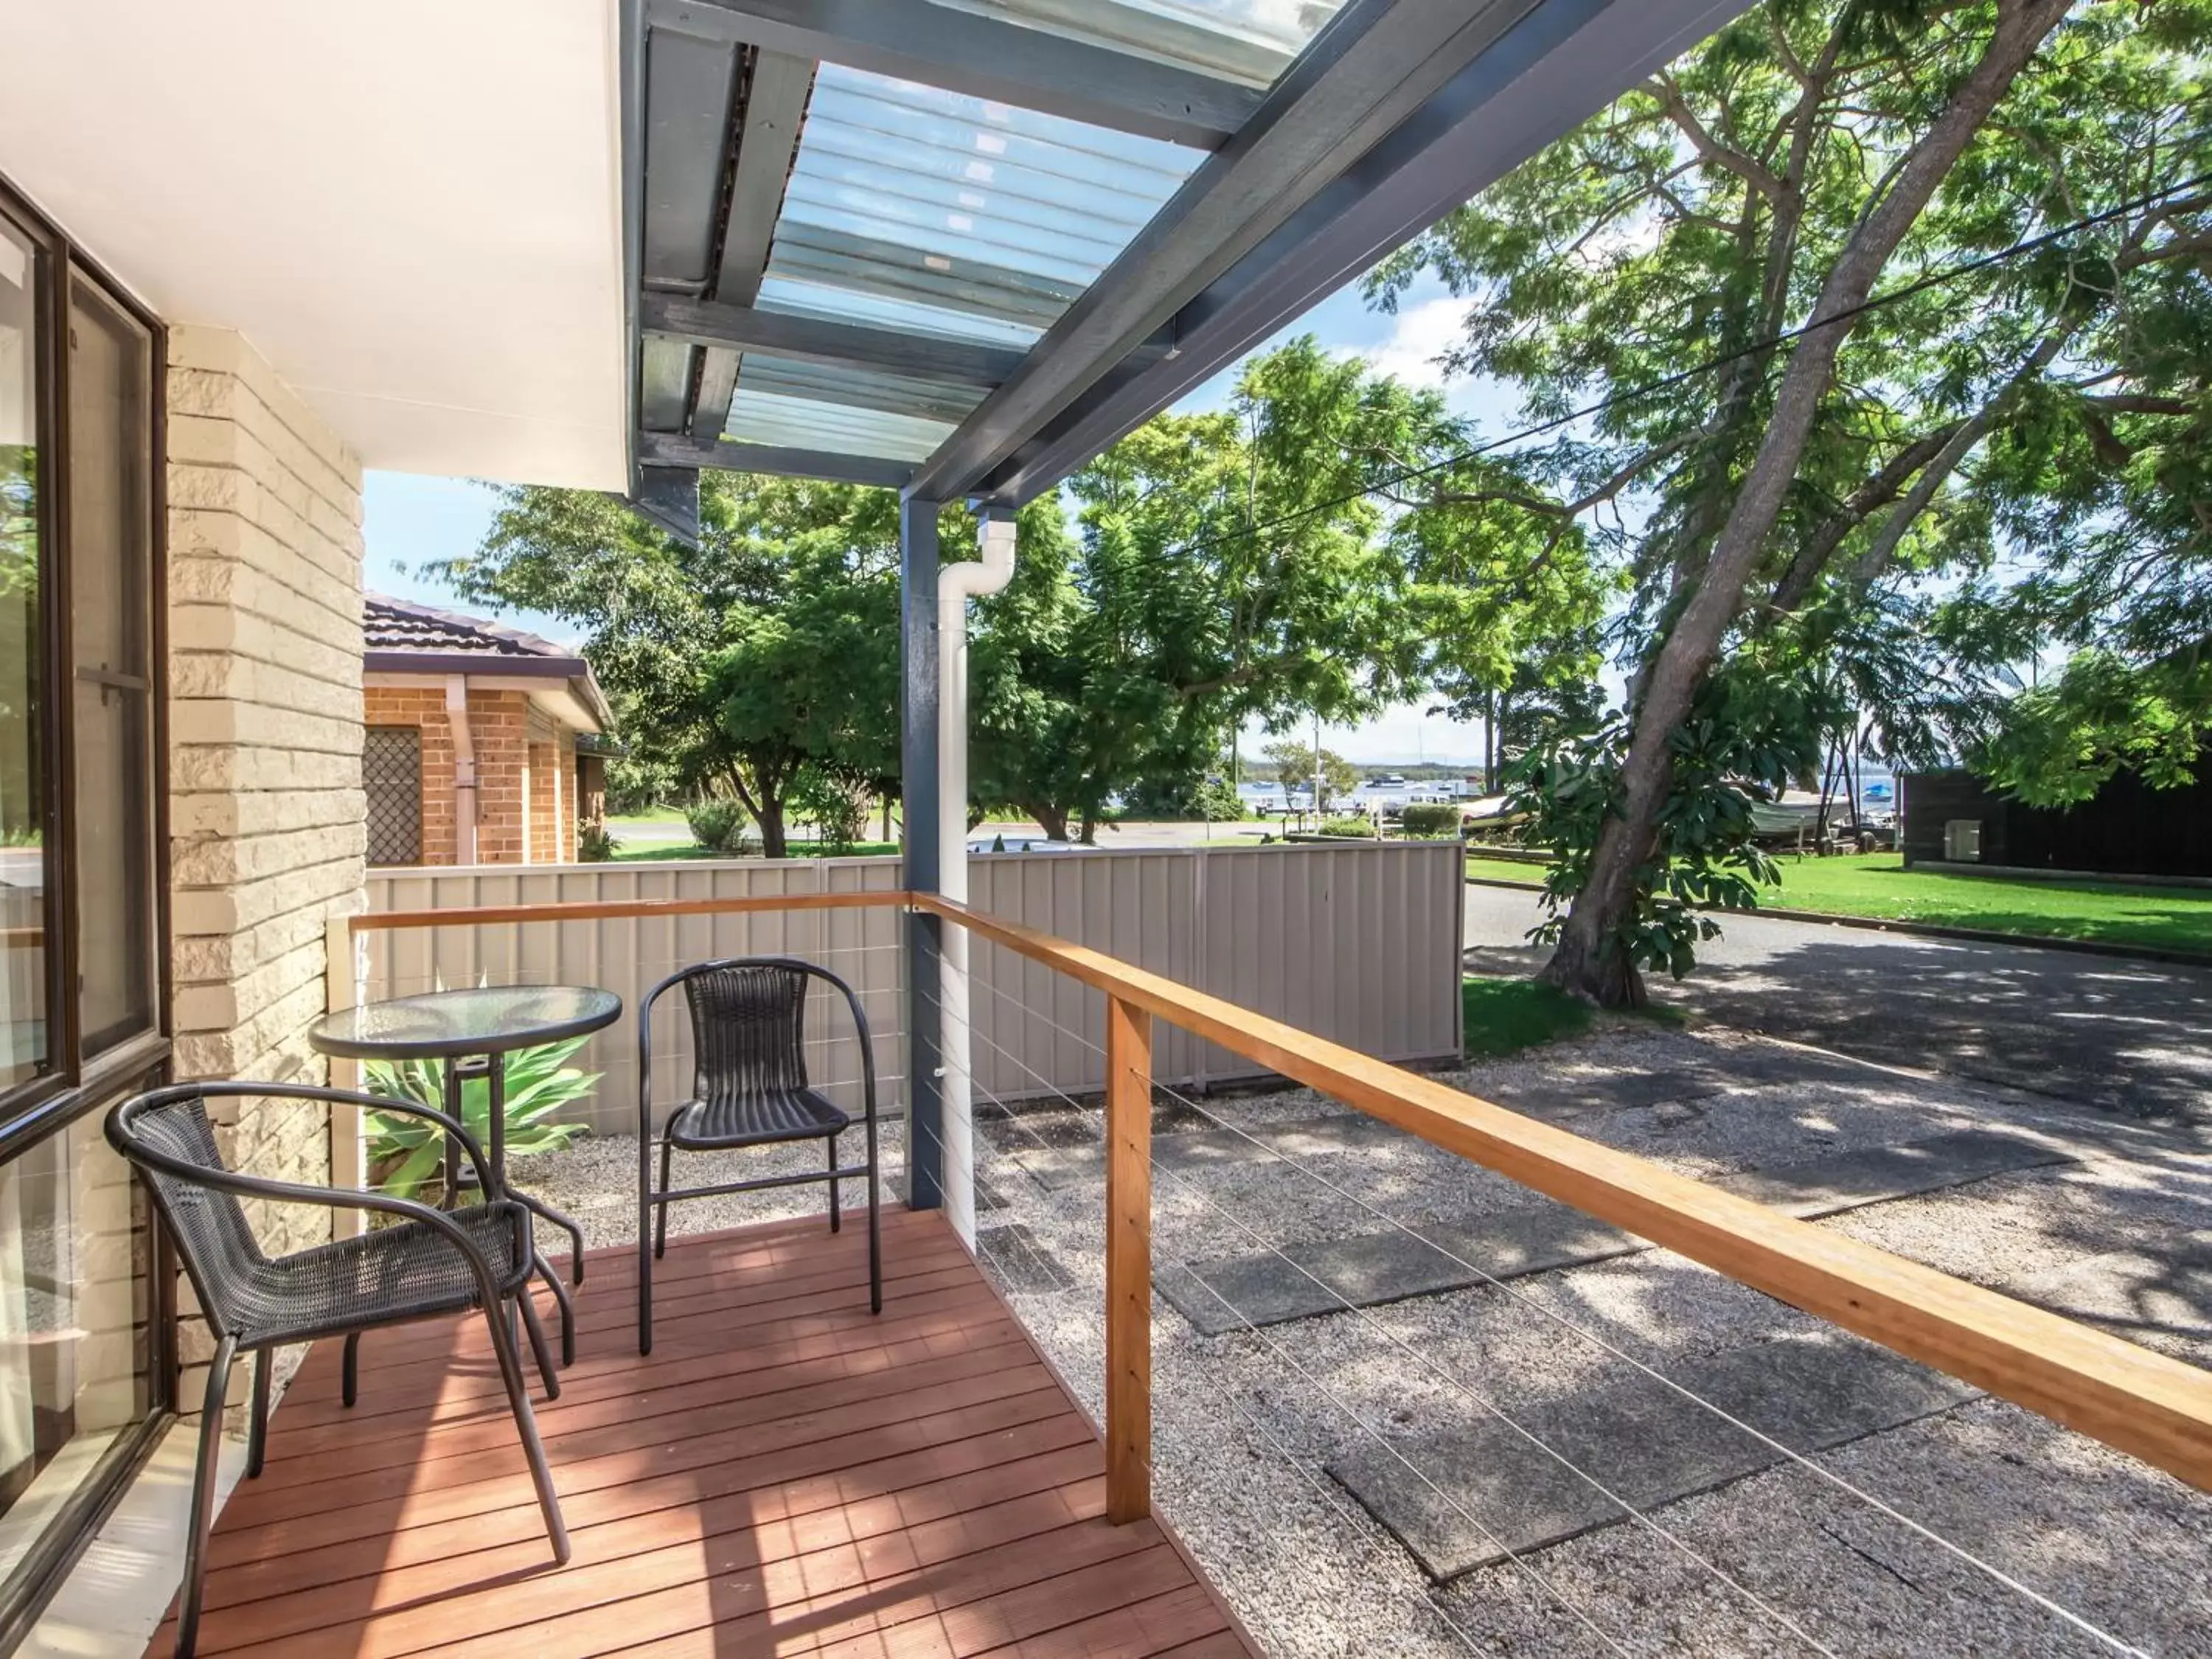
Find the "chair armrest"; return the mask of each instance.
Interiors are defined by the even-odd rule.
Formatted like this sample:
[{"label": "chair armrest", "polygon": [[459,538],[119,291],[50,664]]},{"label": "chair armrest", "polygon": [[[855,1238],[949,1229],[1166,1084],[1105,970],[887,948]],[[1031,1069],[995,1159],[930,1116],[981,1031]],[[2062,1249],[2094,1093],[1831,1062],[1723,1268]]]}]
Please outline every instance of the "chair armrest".
[{"label": "chair armrest", "polygon": [[445,1112],[410,1098],[401,1099],[370,1095],[363,1097],[363,1109],[395,1113],[433,1121],[447,1135],[459,1141],[475,1169],[480,1191],[488,1194],[500,1191],[499,1185],[493,1180],[486,1152],[465,1125]]},{"label": "chair armrest", "polygon": [[134,1161],[160,1170],[184,1182],[236,1195],[333,1208],[388,1213],[428,1226],[460,1250],[477,1281],[487,1308],[498,1305],[498,1280],[484,1255],[465,1231],[446,1212],[418,1201],[374,1192],[307,1185],[216,1169],[176,1158],[140,1141],[133,1145],[130,1155]]},{"label": "chair armrest", "polygon": [[442,1110],[411,1099],[394,1098],[364,1091],[339,1090],[311,1085],[225,1081],[178,1086],[183,1092],[198,1094],[204,1097],[276,1097],[311,1099],[411,1116],[431,1121],[463,1146],[477,1172],[480,1190],[488,1194],[495,1191],[486,1154],[477,1140],[464,1124]]}]

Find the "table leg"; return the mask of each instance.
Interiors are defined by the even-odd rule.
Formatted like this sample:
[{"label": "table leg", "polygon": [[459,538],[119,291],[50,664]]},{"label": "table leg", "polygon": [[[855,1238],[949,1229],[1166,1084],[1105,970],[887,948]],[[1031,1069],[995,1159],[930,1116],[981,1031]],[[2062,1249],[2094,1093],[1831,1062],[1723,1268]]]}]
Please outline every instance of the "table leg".
[{"label": "table leg", "polygon": [[487,1199],[504,1197],[506,1187],[504,1106],[504,1054],[495,1053],[487,1057],[488,1117],[488,1161],[494,1190],[486,1195]]},{"label": "table leg", "polygon": [[570,1237],[572,1250],[572,1282],[580,1285],[584,1276],[582,1232],[579,1224],[562,1212],[525,1192],[508,1192],[504,1165],[505,1147],[503,1080],[503,1054],[491,1056],[489,1079],[489,1159],[500,1196],[510,1196],[525,1205],[534,1213],[564,1230]]},{"label": "table leg", "polygon": [[[457,1139],[441,1129],[444,1205],[448,1210],[459,1207],[459,1178],[462,1149]],[[459,1060],[448,1058],[443,1065],[446,1114],[456,1122],[465,1123],[463,1103],[463,1083],[459,1073]]]}]

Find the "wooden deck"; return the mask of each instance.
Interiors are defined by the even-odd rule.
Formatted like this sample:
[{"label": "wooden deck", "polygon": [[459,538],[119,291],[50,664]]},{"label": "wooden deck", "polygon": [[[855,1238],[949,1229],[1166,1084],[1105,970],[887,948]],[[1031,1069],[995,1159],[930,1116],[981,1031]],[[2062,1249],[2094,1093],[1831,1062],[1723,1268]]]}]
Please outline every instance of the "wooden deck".
[{"label": "wooden deck", "polygon": [[[218,1522],[199,1650],[205,1655],[676,1656],[1247,1656],[1251,1650],[1182,1554],[1153,1522],[1107,1523],[1102,1448],[1094,1431],[939,1217],[884,1210],[885,1304],[879,1319],[866,1311],[865,1230],[852,1222],[833,1241],[819,1218],[675,1242],[656,1276],[656,1348],[646,1359],[635,1352],[634,1268],[628,1251],[595,1254],[578,1296],[579,1348],[557,1401],[536,1403],[575,1551],[567,1567],[554,1569],[480,1318],[419,1324],[363,1340],[360,1404],[349,1413],[338,1402],[338,1344],[318,1344],[276,1413],[264,1474],[239,1486]],[[167,1656],[173,1626],[165,1624],[149,1652]]]}]

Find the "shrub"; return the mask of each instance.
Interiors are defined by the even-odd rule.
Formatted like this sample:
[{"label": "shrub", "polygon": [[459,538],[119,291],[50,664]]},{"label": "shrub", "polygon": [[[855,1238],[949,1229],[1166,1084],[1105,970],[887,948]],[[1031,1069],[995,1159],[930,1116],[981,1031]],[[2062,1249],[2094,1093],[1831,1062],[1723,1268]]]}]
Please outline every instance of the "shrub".
[{"label": "shrub", "polygon": [[1455,803],[1410,803],[1403,808],[1401,821],[1402,833],[1408,837],[1428,838],[1455,836],[1460,829],[1461,810]]},{"label": "shrub", "polygon": [[[515,1051],[505,1061],[504,1138],[507,1153],[517,1157],[557,1149],[586,1132],[582,1125],[546,1121],[555,1109],[590,1094],[601,1077],[567,1065],[589,1039],[580,1037]],[[442,1179],[443,1134],[434,1124],[414,1116],[368,1111],[367,1152],[374,1183],[401,1196],[413,1195]],[[401,1061],[368,1060],[362,1066],[368,1092],[445,1109],[443,1062],[412,1060]],[[481,1144],[488,1140],[489,1100],[488,1077],[462,1081],[462,1121]],[[465,1174],[471,1173],[465,1153],[460,1161]]]},{"label": "shrub", "polygon": [[1371,820],[1363,817],[1328,819],[1318,827],[1318,833],[1322,836],[1339,838],[1370,840],[1376,838],[1376,827]]},{"label": "shrub", "polygon": [[612,860],[616,854],[616,842],[604,823],[586,822],[580,828],[578,838],[578,856],[580,862],[602,862]]},{"label": "shrub", "polygon": [[747,817],[742,805],[732,799],[719,798],[705,800],[686,809],[686,821],[695,841],[703,848],[714,853],[733,854],[739,850]]},{"label": "shrub", "polygon": [[1220,776],[1191,776],[1166,780],[1146,780],[1127,790],[1119,818],[1224,822],[1242,819],[1245,811],[1234,786]]}]

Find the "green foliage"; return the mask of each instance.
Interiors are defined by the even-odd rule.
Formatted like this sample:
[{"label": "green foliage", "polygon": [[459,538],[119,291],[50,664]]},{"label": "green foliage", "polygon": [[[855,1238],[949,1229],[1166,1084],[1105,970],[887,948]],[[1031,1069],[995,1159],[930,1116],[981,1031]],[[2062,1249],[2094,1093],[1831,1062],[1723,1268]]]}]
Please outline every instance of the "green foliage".
[{"label": "green foliage", "polygon": [[890,492],[822,483],[708,471],[702,475],[700,544],[689,549],[598,492],[532,488],[501,489],[501,508],[478,550],[428,568],[465,596],[556,614],[586,632],[586,654],[610,696],[634,757],[617,776],[655,799],[698,791],[733,796],[758,824],[765,853],[783,854],[785,799],[802,765],[816,764],[863,780],[896,775],[896,499]]},{"label": "green foliage", "polygon": [[656,756],[642,757],[635,754],[608,759],[605,768],[606,811],[611,817],[625,817],[650,812],[663,802],[678,798],[682,791],[676,769]]},{"label": "green foliage", "polygon": [[[1672,780],[1651,853],[1636,873],[1633,902],[1606,935],[1603,949],[1635,969],[1656,969],[1681,978],[1693,966],[1696,945],[1720,933],[1708,908],[1755,908],[1762,886],[1773,881],[1775,863],[1754,840],[1752,787],[1778,793],[1818,763],[1820,734],[1833,714],[1817,678],[1747,653],[1704,683],[1692,715],[1671,735]],[[1621,768],[1628,741],[1629,720],[1617,715],[1589,736],[1566,736],[1523,758],[1508,776],[1510,807],[1530,814],[1529,840],[1558,848],[1558,860],[1546,870],[1543,903],[1551,915],[1533,935],[1541,944],[1559,939],[1565,910],[1586,886],[1604,822],[1620,815]]]},{"label": "green foliage", "polygon": [[1127,820],[1234,822],[1246,816],[1235,787],[1219,776],[1185,777],[1167,780],[1146,779],[1125,793],[1120,817]]},{"label": "green foliage", "polygon": [[1375,840],[1377,836],[1376,826],[1373,820],[1364,817],[1330,818],[1318,824],[1316,833],[1332,838]]},{"label": "green foliage", "polygon": [[2052,684],[2025,693],[2009,707],[2002,729],[1977,759],[1991,779],[2033,806],[2064,806],[2087,800],[2124,767],[2160,788],[2193,782],[2201,749],[2212,737],[2212,659],[2197,648],[2154,663],[2135,663],[2106,648],[2090,648],[2077,653]]},{"label": "green foliage", "polygon": [[[1310,719],[1353,720],[1436,683],[1503,672],[1529,641],[1595,621],[1603,606],[1578,533],[1519,526],[1470,489],[1482,471],[1451,459],[1471,438],[1439,398],[1324,352],[1307,337],[1249,362],[1222,411],[1156,417],[1070,480],[1079,518],[1072,538],[1048,501],[1024,512],[1015,580],[1003,595],[979,603],[973,659],[975,798],[988,809],[1017,808],[1058,835],[1146,780],[1195,777],[1212,769],[1226,735],[1255,719],[1283,729]],[[1436,465],[1431,486],[1374,499],[1360,492],[1409,462]]]},{"label": "green foliage", "polygon": [[1400,822],[1402,834],[1412,838],[1456,837],[1461,829],[1462,809],[1455,803],[1413,802],[1402,808]]},{"label": "green foliage", "polygon": [[592,863],[611,861],[616,856],[617,842],[604,823],[586,822],[580,827],[578,834],[578,858],[580,862]]},{"label": "green foliage", "polygon": [[[561,1108],[589,1096],[602,1074],[584,1073],[568,1064],[589,1039],[580,1037],[513,1052],[505,1060],[504,1137],[507,1155],[525,1157],[560,1148],[586,1132],[583,1126],[548,1121]],[[367,1151],[373,1176],[384,1189],[405,1197],[420,1193],[442,1180],[443,1134],[435,1125],[410,1115],[369,1110],[367,1121]],[[369,1061],[362,1068],[368,1092],[445,1109],[444,1065],[437,1060]],[[462,1123],[482,1145],[488,1141],[489,1125],[489,1079],[480,1078],[462,1082]]]},{"label": "green foliage", "polygon": [[685,810],[685,821],[697,845],[710,854],[730,855],[742,851],[744,834],[749,820],[742,805],[733,799],[720,798],[703,800]]},{"label": "green foliage", "polygon": [[791,793],[790,805],[801,820],[814,825],[822,850],[835,854],[848,854],[860,842],[866,828],[867,802],[864,794],[848,780],[817,768],[808,768],[800,772]]},{"label": "green foliage", "polygon": [[1320,787],[1317,809],[1326,811],[1333,802],[1357,790],[1359,780],[1356,769],[1345,757],[1325,747],[1318,750],[1300,739],[1287,738],[1271,740],[1263,751],[1266,761],[1286,790],[1310,792],[1314,789],[1318,759]]},{"label": "green foliage", "polygon": [[[1527,782],[1567,852],[1563,902],[1602,837],[1616,843],[1594,923],[1615,954],[1680,970],[1698,936],[1681,900],[1735,878],[1733,750],[1687,728],[1803,698],[1813,743],[1972,753],[1997,716],[2014,733],[1989,752],[1997,775],[2033,799],[2074,797],[2112,763],[2183,774],[2212,708],[2199,682],[2166,665],[2212,635],[2212,428],[2205,401],[2212,311],[2204,253],[2212,193],[2197,189],[2013,258],[1968,263],[2212,168],[2212,125],[2203,120],[2212,4],[2081,0],[2045,36],[1893,251],[1864,244],[1875,203],[1894,199],[1903,160],[1927,142],[1997,36],[1996,0],[1766,0],[1383,263],[1369,291],[1386,308],[1426,275],[1470,302],[1449,367],[1510,386],[1533,422],[1602,400],[1604,408],[1492,459],[1498,472],[1460,490],[1545,532],[1571,524],[1630,598],[1613,638],[1638,696],[1637,811],[1630,823],[1620,774],[1632,726],[1586,725],[1584,709],[1529,734]],[[1805,320],[1823,292],[1892,291],[1936,270],[1956,275],[1850,318],[1803,440],[1775,416],[1792,366],[1826,359],[1776,338]],[[1996,708],[2000,671],[2050,641],[2107,653],[2068,685]],[[1758,457],[1788,481],[1777,505],[1746,501],[1742,485]],[[1706,592],[1713,557],[1741,508],[1746,556]],[[1761,694],[1744,682],[1752,665],[1789,683]],[[1476,695],[1504,683],[1494,666],[1470,681]]]}]

